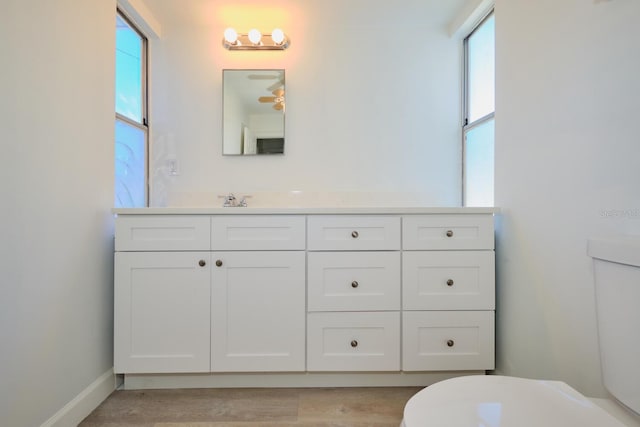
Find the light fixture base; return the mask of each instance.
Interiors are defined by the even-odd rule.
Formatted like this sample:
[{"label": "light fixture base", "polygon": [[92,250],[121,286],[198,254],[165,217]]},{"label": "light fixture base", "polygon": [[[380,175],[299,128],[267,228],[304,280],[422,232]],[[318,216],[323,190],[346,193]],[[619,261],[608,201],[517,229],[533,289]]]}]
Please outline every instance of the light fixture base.
[{"label": "light fixture base", "polygon": [[290,44],[289,38],[284,34],[284,40],[278,44],[273,41],[270,34],[263,34],[259,44],[255,44],[250,41],[248,33],[238,33],[236,42],[232,43],[223,38],[222,43],[223,47],[229,50],[284,50],[288,48]]}]

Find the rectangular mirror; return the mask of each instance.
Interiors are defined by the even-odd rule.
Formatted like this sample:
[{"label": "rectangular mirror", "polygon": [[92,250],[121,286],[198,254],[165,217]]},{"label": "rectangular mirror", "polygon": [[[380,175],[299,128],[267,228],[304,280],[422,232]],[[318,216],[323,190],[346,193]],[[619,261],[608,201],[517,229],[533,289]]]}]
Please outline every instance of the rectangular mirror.
[{"label": "rectangular mirror", "polygon": [[285,71],[281,69],[269,70],[223,70],[223,136],[222,151],[223,155],[239,155],[284,154],[285,130]]}]

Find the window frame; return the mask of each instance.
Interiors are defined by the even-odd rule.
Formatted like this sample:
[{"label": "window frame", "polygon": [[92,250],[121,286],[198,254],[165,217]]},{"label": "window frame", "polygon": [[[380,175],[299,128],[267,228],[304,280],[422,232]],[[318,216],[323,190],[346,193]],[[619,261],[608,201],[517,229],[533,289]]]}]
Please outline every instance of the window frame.
[{"label": "window frame", "polygon": [[469,123],[470,104],[469,93],[470,95],[469,84],[469,40],[484,23],[495,14],[494,8],[490,8],[479,20],[463,41],[463,106],[462,111],[463,115],[462,126],[462,192],[462,205],[467,207],[467,201],[466,174],[467,168],[466,164],[467,160],[466,156],[467,146],[467,136],[468,132],[481,125],[491,120],[495,120],[495,105],[493,111]]},{"label": "window frame", "polygon": [[116,7],[116,15],[126,23],[141,39],[141,113],[141,123],[122,114],[118,113],[114,104],[115,116],[115,122],[121,121],[128,125],[138,128],[144,133],[145,154],[144,169],[144,206],[148,208],[150,199],[149,164],[150,164],[149,155],[149,133],[150,133],[148,116],[148,38],[120,7]]}]

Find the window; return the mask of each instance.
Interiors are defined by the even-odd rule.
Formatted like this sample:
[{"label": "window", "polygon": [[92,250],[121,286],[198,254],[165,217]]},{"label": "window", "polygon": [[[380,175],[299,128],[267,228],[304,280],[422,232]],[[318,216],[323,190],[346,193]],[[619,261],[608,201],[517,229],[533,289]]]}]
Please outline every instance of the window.
[{"label": "window", "polygon": [[495,102],[495,19],[492,11],[471,33],[464,41],[465,65],[464,87],[465,91],[463,137],[463,202],[465,206],[494,206],[494,124]]},{"label": "window", "polygon": [[144,207],[148,205],[147,185],[148,181],[148,132],[146,104],[146,51],[147,39],[118,11],[116,22],[116,30],[115,135],[115,207]]}]

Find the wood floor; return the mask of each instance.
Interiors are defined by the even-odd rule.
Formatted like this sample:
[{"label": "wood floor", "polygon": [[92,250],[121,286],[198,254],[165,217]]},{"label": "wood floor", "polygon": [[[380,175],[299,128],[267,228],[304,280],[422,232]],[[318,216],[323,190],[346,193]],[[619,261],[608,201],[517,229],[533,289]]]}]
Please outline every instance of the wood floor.
[{"label": "wood floor", "polygon": [[386,387],[382,388],[272,389],[199,389],[115,391],[78,426],[83,427],[221,427],[294,426],[317,427],[325,426],[338,427],[398,427],[402,419],[403,408],[409,398],[421,389],[414,387]]}]

